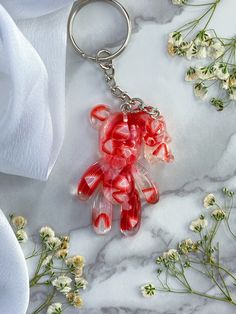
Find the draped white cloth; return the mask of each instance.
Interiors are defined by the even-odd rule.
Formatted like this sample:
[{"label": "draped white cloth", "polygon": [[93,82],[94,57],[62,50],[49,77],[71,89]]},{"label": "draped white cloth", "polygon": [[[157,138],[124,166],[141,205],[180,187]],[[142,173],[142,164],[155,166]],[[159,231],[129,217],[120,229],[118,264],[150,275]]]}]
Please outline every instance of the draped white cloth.
[{"label": "draped white cloth", "polygon": [[[67,32],[66,26],[72,0],[0,0],[0,172],[28,177],[42,180],[46,180],[57,159],[63,141],[64,131],[65,79],[66,49]],[[29,297],[28,275],[24,256],[11,228],[1,210],[0,211],[0,313],[13,314],[25,314],[27,309]]]},{"label": "draped white cloth", "polygon": [[42,180],[46,180],[56,161],[63,141],[64,131],[65,78],[66,48],[66,24],[72,0],[0,0],[0,172],[18,175]]},{"label": "draped white cloth", "polygon": [[25,314],[27,309],[29,297],[29,285],[28,274],[25,259],[23,253],[19,244],[16,239],[11,227],[0,209],[0,248],[1,246],[0,255],[0,314]]}]

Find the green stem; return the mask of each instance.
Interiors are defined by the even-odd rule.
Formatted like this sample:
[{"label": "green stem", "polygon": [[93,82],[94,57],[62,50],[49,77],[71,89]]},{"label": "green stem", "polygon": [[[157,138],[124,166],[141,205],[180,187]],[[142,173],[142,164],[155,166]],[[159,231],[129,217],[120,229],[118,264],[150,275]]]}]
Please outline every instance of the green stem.
[{"label": "green stem", "polygon": [[212,11],[207,21],[207,22],[204,27],[203,30],[207,30],[206,29],[210,22],[213,16],[216,9],[217,3],[215,3],[211,8]]},{"label": "green stem", "polygon": [[232,300],[227,299],[229,298],[224,298],[211,295],[204,293],[198,292],[200,291],[192,290],[190,293],[200,296],[216,300],[221,301],[223,301],[231,304],[236,306],[236,302]]},{"label": "green stem", "polygon": [[222,282],[226,292],[228,296],[228,298],[232,300],[231,294],[228,288],[222,275],[219,269],[218,268],[220,278]]},{"label": "green stem", "polygon": [[[235,306],[236,306],[236,302],[227,298],[215,296],[211,295],[207,293],[203,293],[199,291],[195,290],[177,290],[173,289],[169,288],[171,289],[166,289],[165,292],[169,292],[179,294],[192,294],[207,298],[220,301],[226,302],[231,304]],[[163,291],[162,289],[158,289],[159,291]]]},{"label": "green stem", "polygon": [[51,302],[56,292],[56,291],[54,288],[51,293],[52,294],[49,294],[46,300],[31,314],[37,314],[39,313],[47,307]]},{"label": "green stem", "polygon": [[33,287],[42,276],[40,274],[39,276],[39,272],[41,268],[43,262],[46,257],[46,255],[42,252],[41,252],[38,264],[37,266],[33,277],[30,281],[30,287]]}]

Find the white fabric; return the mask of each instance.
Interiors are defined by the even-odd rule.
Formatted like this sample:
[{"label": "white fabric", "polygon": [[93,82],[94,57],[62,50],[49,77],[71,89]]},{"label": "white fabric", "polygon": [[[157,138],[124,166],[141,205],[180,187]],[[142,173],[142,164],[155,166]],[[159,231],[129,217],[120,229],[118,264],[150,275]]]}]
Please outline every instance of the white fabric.
[{"label": "white fabric", "polygon": [[[66,43],[66,24],[72,0],[24,0],[0,0],[0,172],[24,176],[42,180],[46,180],[58,156],[62,144],[64,132],[65,77]],[[29,298],[28,275],[24,257],[20,247],[3,213],[0,210],[0,314],[26,314]]]},{"label": "white fabric", "polygon": [[0,211],[0,278],[0,314],[25,314],[27,309],[29,298],[29,282],[27,269],[25,260],[20,246],[16,239],[11,227],[8,222],[1,210]]},{"label": "white fabric", "polygon": [[66,24],[72,0],[30,0],[10,0],[0,0],[0,172],[18,175],[42,180],[46,180],[58,156],[62,144],[64,133],[65,76],[66,40]]}]

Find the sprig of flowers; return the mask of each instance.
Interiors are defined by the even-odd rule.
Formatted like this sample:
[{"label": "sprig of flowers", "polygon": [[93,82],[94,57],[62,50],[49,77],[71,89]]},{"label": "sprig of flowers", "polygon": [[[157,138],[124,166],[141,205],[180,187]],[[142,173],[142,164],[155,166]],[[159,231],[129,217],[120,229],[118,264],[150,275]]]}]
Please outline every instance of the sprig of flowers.
[{"label": "sprig of flowers", "polygon": [[23,229],[25,228],[27,224],[27,220],[22,216],[16,216],[12,214],[10,216],[10,221],[13,227],[14,232],[19,243],[23,243],[27,242],[28,238],[27,232]]},{"label": "sprig of flowers", "polygon": [[[236,297],[232,294],[235,292],[236,278],[236,274],[229,269],[219,260],[220,252],[220,244],[216,239],[219,230],[223,223],[227,228],[234,241],[236,239],[235,235],[231,229],[229,222],[231,211],[233,207],[233,202],[234,192],[224,187],[223,191],[224,199],[224,203],[220,205],[213,193],[206,195],[203,201],[203,205],[205,208],[204,213],[190,223],[189,228],[195,235],[195,239],[188,238],[177,244],[176,248],[169,249],[156,259],[156,263],[158,267],[156,271],[157,280],[160,285],[155,285],[152,283],[147,283],[140,288],[141,292],[144,297],[151,297],[155,295],[159,292],[166,292],[180,294],[192,294],[215,300],[226,302],[236,306]],[[199,278],[194,277],[196,282],[204,278],[209,287],[206,291],[202,291],[195,288],[194,282],[189,280],[189,277],[192,273],[197,274]],[[217,290],[217,293],[214,294],[209,291],[212,287],[212,282]]]},{"label": "sprig of flowers", "polygon": [[203,100],[208,97],[210,89],[214,87],[218,91],[217,95],[210,97],[210,104],[214,106],[218,111],[222,111],[227,106],[231,103],[236,101],[236,37],[228,38],[220,38],[213,29],[208,29],[208,27],[217,7],[221,0],[209,1],[210,2],[196,4],[187,0],[172,0],[173,4],[181,6],[193,6],[206,8],[205,9],[204,13],[200,16],[185,24],[170,34],[168,42],[168,51],[171,56],[176,56],[185,57],[189,60],[196,59],[208,59],[208,63],[195,66],[190,66],[186,72],[185,80],[189,82],[193,82],[193,89],[196,97]]},{"label": "sprig of flowers", "polygon": [[[85,263],[84,257],[79,255],[68,257],[69,245],[69,236],[58,236],[52,228],[47,226],[45,226],[40,229],[39,233],[40,245],[36,245],[31,255],[25,258],[28,259],[33,258],[37,259],[36,269],[33,276],[30,281],[30,288],[41,286],[45,286],[48,290],[46,299],[38,308],[34,310],[33,314],[40,313],[46,309],[47,309],[47,314],[60,314],[70,305],[76,308],[81,308],[83,305],[83,300],[81,296],[81,291],[85,290],[88,283],[83,277],[83,271]],[[27,221],[24,217],[11,215],[10,220],[15,232],[17,238],[20,243],[25,242],[28,238],[26,231],[23,229],[27,226]],[[65,302],[61,303],[55,300],[60,299],[64,297]]]}]

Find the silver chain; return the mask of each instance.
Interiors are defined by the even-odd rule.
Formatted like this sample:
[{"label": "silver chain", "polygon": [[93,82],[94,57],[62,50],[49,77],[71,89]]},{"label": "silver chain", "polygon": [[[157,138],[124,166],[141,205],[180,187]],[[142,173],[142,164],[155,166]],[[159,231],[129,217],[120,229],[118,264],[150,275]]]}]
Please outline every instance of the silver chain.
[{"label": "silver chain", "polygon": [[120,107],[122,112],[129,113],[133,113],[142,111],[147,113],[153,117],[155,119],[160,116],[160,111],[156,108],[145,104],[142,99],[138,98],[134,98],[130,97],[128,93],[122,90],[117,84],[115,78],[115,71],[111,58],[107,61],[100,61],[99,58],[102,55],[110,55],[110,52],[107,50],[100,50],[97,55],[97,57],[96,61],[104,73],[105,79],[108,86],[113,96],[121,100],[121,105]]}]

